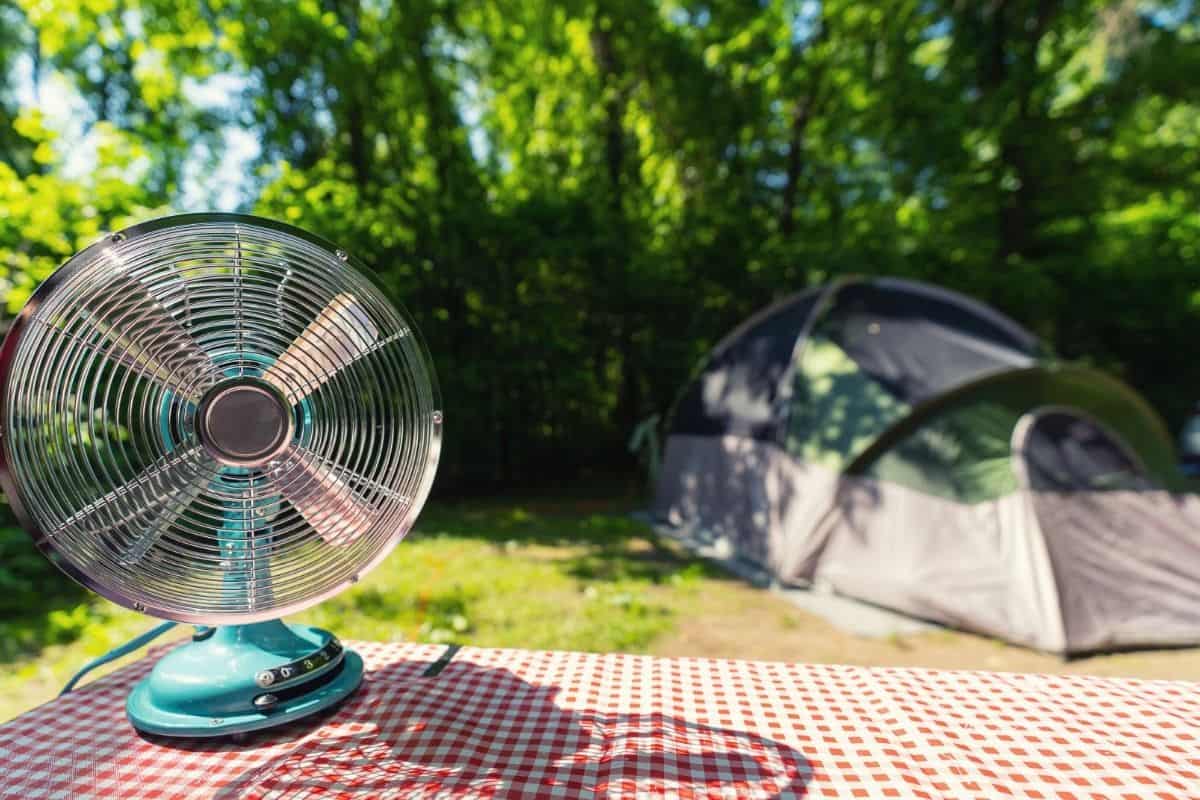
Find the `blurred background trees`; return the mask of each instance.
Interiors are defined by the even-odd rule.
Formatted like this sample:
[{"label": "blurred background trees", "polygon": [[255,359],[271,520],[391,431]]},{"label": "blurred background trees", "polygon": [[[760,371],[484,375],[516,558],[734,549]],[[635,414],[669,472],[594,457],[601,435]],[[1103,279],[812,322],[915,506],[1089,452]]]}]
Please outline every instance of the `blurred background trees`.
[{"label": "blurred background trees", "polygon": [[440,485],[458,490],[546,482],[633,466],[623,444],[637,420],[669,407],[679,386],[708,347],[754,308],[814,282],[853,272],[914,276],[972,293],[1028,325],[1065,357],[1084,358],[1121,376],[1146,393],[1174,426],[1195,401],[1200,373],[1200,148],[1200,14],[1191,0],[888,0],[725,0],[651,3],[640,0],[302,0],[284,5],[266,0],[0,0],[0,286],[9,320],[39,279],[105,230],[170,211],[217,209],[257,212],[312,229],[356,252],[415,314],[437,360],[447,412],[447,447]]}]

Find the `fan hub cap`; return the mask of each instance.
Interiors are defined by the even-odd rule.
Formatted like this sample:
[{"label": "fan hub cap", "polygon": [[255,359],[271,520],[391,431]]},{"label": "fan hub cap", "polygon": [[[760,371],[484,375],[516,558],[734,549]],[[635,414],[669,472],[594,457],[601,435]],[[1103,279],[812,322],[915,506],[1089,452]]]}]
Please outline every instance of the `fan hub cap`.
[{"label": "fan hub cap", "polygon": [[201,400],[197,414],[197,432],[202,444],[219,462],[240,467],[261,466],[279,455],[290,443],[294,430],[294,417],[282,395],[270,385],[253,379],[242,378],[223,382],[212,388]]}]

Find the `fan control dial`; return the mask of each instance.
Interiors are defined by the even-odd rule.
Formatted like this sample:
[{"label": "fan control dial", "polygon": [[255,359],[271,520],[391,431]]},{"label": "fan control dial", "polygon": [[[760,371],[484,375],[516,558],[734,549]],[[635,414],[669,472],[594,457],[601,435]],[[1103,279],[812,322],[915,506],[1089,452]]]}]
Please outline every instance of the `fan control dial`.
[{"label": "fan control dial", "polygon": [[255,677],[256,684],[264,688],[278,684],[303,678],[329,665],[336,663],[342,655],[344,646],[334,637],[317,651],[305,657],[274,668],[259,671]]}]

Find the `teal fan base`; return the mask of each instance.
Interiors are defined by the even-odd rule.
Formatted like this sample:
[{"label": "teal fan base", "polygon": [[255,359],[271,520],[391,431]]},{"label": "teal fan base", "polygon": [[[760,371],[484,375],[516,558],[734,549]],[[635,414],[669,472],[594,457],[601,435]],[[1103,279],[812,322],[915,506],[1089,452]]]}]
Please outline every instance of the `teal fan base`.
[{"label": "teal fan base", "polygon": [[245,733],[297,720],[341,703],[359,687],[363,674],[363,661],[357,653],[342,648],[334,636],[323,629],[274,621],[199,630],[194,640],[162,656],[149,675],[135,686],[125,704],[128,718],[134,727],[146,733],[177,737],[211,737]]}]

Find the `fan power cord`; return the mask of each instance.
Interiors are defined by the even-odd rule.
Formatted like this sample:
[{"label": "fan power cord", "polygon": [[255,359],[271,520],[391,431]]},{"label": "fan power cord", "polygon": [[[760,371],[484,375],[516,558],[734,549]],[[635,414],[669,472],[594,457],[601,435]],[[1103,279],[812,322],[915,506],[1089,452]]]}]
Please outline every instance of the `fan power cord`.
[{"label": "fan power cord", "polygon": [[59,694],[60,697],[72,691],[82,678],[95,669],[132,652],[148,644],[174,627],[177,623],[169,620],[145,632],[84,665],[68,682]]}]

